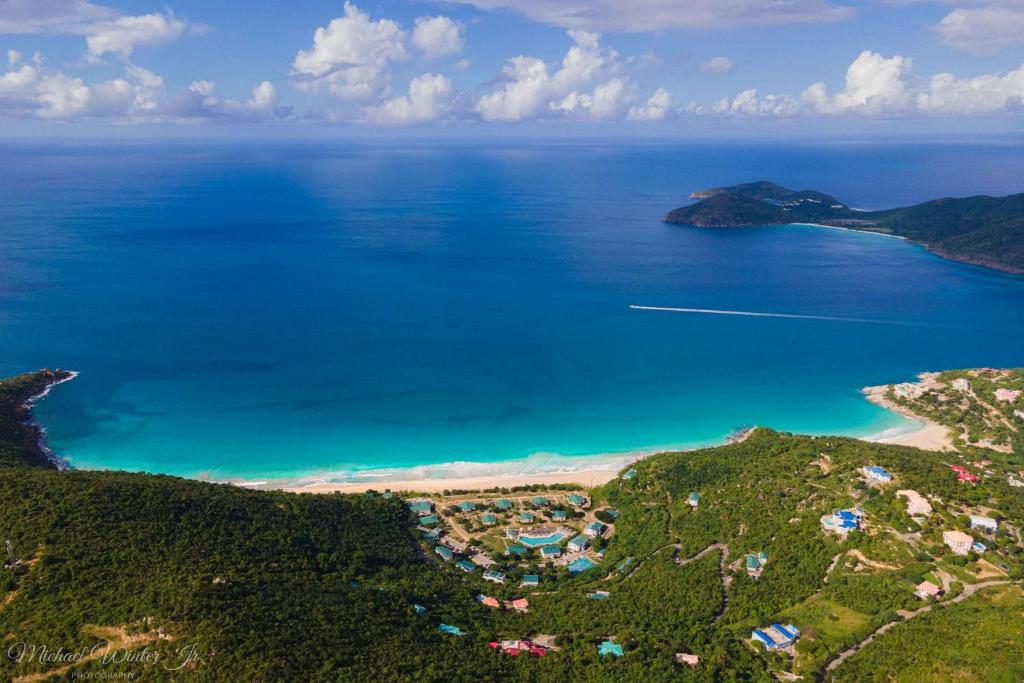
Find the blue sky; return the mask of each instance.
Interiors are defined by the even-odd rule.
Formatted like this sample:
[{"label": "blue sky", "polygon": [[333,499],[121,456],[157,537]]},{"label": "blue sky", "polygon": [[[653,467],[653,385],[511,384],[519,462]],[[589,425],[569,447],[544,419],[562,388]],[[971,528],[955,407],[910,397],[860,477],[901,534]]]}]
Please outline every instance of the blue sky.
[{"label": "blue sky", "polygon": [[530,131],[635,134],[795,134],[805,132],[1018,132],[1024,119],[1024,0],[872,1],[778,0],[496,0],[343,2],[318,0],[223,2],[173,1],[0,0],[0,121],[6,136],[170,131],[317,134],[335,130],[387,136],[410,130],[449,134]]}]

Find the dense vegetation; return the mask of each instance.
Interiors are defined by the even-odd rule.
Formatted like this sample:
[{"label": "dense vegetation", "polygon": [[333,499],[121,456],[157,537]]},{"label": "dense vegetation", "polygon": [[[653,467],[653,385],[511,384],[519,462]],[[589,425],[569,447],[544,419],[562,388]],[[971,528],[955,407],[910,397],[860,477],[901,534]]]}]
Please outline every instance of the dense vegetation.
[{"label": "dense vegetation", "polygon": [[1024,274],[1024,193],[999,198],[984,196],[939,199],[908,207],[872,212],[854,211],[832,196],[813,191],[796,191],[764,181],[752,183],[697,192],[692,195],[702,201],[670,211],[663,219],[667,222],[709,227],[720,227],[814,222],[898,235],[925,245],[935,253],[952,259]]},{"label": "dense vegetation", "polygon": [[[772,680],[772,670],[817,675],[834,655],[894,618],[896,610],[917,607],[912,588],[924,577],[947,571],[962,586],[994,568],[976,557],[949,557],[941,543],[941,529],[964,526],[963,506],[988,504],[1004,522],[1024,522],[1020,493],[997,476],[970,487],[955,483],[944,455],[841,438],[811,438],[758,429],[746,441],[720,448],[652,456],[636,464],[637,476],[592,490],[595,505],[612,505],[621,512],[602,566],[578,576],[545,577],[526,614],[485,608],[474,598],[480,592],[506,599],[525,595],[517,583],[498,586],[456,571],[428,553],[401,498],[261,492],[161,476],[105,472],[63,472],[18,461],[18,443],[35,465],[23,410],[0,421],[5,458],[0,466],[0,532],[23,562],[0,573],[0,634],[6,649],[19,642],[78,649],[102,641],[97,628],[124,627],[129,635],[163,634],[137,644],[163,656],[162,663],[83,661],[66,673],[132,671],[144,680],[475,681],[533,681]],[[834,671],[841,680],[862,680],[861,671],[899,672],[909,652],[936,657],[935,635],[962,624],[988,637],[1002,618],[1019,620],[1021,548],[1014,536],[1000,533],[986,557],[1006,566],[999,602],[982,594],[895,628]],[[909,545],[895,536],[913,525],[893,490],[865,486],[856,470],[868,461],[883,465],[899,476],[899,486],[937,495],[935,519],[918,526],[919,538]],[[803,631],[794,656],[767,654],[749,643],[750,629],[781,618]],[[820,531],[818,516],[860,501],[868,514],[869,530],[839,542]],[[486,647],[492,639],[531,637],[553,635],[560,649],[543,658],[508,656]],[[41,375],[0,382],[0,395],[9,411],[40,390]],[[1020,668],[1021,658],[1002,657],[1007,670],[988,670],[980,644],[968,658],[967,678],[995,680]],[[1,660],[0,680],[59,668],[55,663]],[[749,578],[737,560],[761,550],[770,558],[760,579]],[[998,636],[1004,652],[1022,652],[1024,636],[1018,627]],[[598,657],[596,642],[611,636],[626,650],[623,658]],[[182,662],[178,650],[192,645],[199,657],[176,672],[162,667]],[[674,663],[674,652],[693,652],[702,658],[696,670]],[[436,630],[440,622],[457,625],[467,635],[454,637]],[[702,494],[696,510],[685,501],[693,489]],[[974,648],[973,636],[960,639],[960,648]],[[595,590],[611,594],[604,601],[588,597]],[[625,572],[615,569],[625,558],[633,558]]]}]

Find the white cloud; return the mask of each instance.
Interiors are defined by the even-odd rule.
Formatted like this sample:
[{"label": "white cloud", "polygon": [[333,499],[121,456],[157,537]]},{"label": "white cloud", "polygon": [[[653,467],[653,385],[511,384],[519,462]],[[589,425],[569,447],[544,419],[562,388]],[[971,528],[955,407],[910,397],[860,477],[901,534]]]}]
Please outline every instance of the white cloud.
[{"label": "white cloud", "polygon": [[727,57],[721,56],[717,56],[703,62],[699,66],[699,70],[706,75],[725,75],[731,73],[735,67],[735,62]]},{"label": "white cloud", "polygon": [[953,11],[931,28],[939,34],[944,42],[957,49],[983,55],[992,54],[1005,47],[1024,45],[1024,6],[1007,4],[966,9],[960,8]]},{"label": "white cloud", "polygon": [[472,63],[470,59],[461,59],[452,66],[457,71],[464,71],[470,67]]},{"label": "white cloud", "polygon": [[856,11],[852,7],[834,4],[825,0],[537,0],[452,0],[487,10],[506,9],[516,11],[534,20],[564,28],[594,31],[661,31],[670,29],[751,26],[797,23],[818,23],[844,20],[854,15]]},{"label": "white cloud", "polygon": [[925,88],[916,96],[915,105],[920,112],[942,114],[987,114],[1008,111],[1024,112],[1024,64],[1020,67],[1003,75],[984,75],[972,78],[960,79],[949,73],[941,73],[932,77]]},{"label": "white cloud", "polygon": [[428,58],[435,58],[460,52],[464,48],[463,25],[445,16],[435,16],[433,17],[421,17],[416,19],[412,37],[413,44]]},{"label": "white cloud", "polygon": [[364,113],[366,119],[370,122],[387,125],[405,125],[433,121],[439,119],[451,110],[451,97],[454,89],[451,82],[446,76],[428,73],[417,77],[410,82],[408,94],[392,98],[376,106],[367,108]]},{"label": "white cloud", "polygon": [[850,65],[847,70],[844,89],[829,97],[825,83],[815,83],[808,87],[801,96],[803,102],[821,113],[841,113],[854,112],[872,115],[901,113],[907,110],[911,103],[910,87],[908,79],[912,66],[912,60],[898,55],[888,58],[872,51],[863,51]]},{"label": "white cloud", "polygon": [[91,24],[116,18],[118,14],[114,10],[82,0],[0,0],[0,33],[30,34],[35,33],[85,33]]},{"label": "white cloud", "polygon": [[635,100],[635,87],[628,79],[620,78],[613,78],[605,82],[598,84],[591,93],[573,91],[557,102],[551,102],[548,107],[554,111],[599,121],[609,120],[619,118],[630,103]]},{"label": "white cloud", "polygon": [[348,99],[365,99],[379,93],[386,86],[387,67],[390,62],[406,60],[408,56],[405,46],[406,34],[398,24],[388,19],[374,21],[351,2],[346,2],[344,16],[332,20],[327,26],[316,29],[312,48],[298,52],[293,60],[291,78],[298,88],[314,92],[324,89],[340,97]]},{"label": "white cloud", "polygon": [[88,51],[92,57],[100,57],[108,52],[125,58],[129,57],[137,46],[154,45],[165,43],[180,37],[188,25],[169,12],[165,14],[157,13],[137,16],[123,16],[111,21],[95,23],[89,27],[86,39]]},{"label": "white cloud", "polygon": [[765,116],[778,117],[787,117],[798,113],[800,108],[799,103],[794,99],[785,95],[767,95],[763,97],[758,97],[757,90],[752,88],[739,93],[735,98],[723,98],[715,102],[711,111],[719,115],[729,115],[751,117],[761,117]]},{"label": "white cloud", "polygon": [[640,121],[654,121],[663,120],[670,111],[673,105],[673,99],[670,93],[663,88],[658,88],[642,106],[635,106],[631,107],[627,115],[627,120]]}]

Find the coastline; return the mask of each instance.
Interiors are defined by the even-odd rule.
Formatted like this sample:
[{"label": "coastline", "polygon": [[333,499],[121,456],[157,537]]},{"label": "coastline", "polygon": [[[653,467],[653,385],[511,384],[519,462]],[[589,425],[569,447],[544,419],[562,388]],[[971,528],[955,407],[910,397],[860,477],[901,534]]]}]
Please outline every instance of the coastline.
[{"label": "coastline", "polygon": [[[885,396],[891,385],[866,386],[862,391],[867,400],[880,407],[903,416],[918,423],[919,427],[907,432],[892,434],[882,433],[866,440],[885,444],[909,446],[926,450],[944,452],[957,450],[949,435],[948,428],[925,417],[916,414],[891,401]],[[918,375],[920,382],[927,382],[933,373],[922,373]]]},{"label": "coastline", "polygon": [[74,379],[80,375],[79,371],[67,371],[58,369],[53,371],[47,370],[42,371],[43,374],[49,374],[52,378],[45,382],[37,393],[30,395],[21,403],[20,407],[23,412],[23,423],[33,436],[32,440],[35,448],[33,455],[39,458],[40,464],[44,463],[57,470],[66,471],[73,469],[70,464],[51,449],[47,443],[46,430],[35,418],[33,409],[36,403],[47,396],[54,387]]}]

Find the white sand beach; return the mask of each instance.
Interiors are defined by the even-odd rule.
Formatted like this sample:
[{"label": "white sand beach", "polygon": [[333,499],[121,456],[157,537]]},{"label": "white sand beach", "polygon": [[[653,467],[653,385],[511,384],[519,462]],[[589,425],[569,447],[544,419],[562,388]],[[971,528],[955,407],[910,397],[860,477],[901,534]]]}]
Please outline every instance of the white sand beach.
[{"label": "white sand beach", "polygon": [[563,484],[574,483],[586,488],[597,486],[612,480],[617,476],[617,470],[603,469],[585,469],[568,472],[525,475],[516,475],[512,474],[461,478],[425,479],[348,483],[317,483],[284,487],[285,491],[313,493],[358,493],[372,489],[378,491],[389,489],[393,491],[410,491],[428,493],[435,493],[447,490],[481,490],[489,488],[523,486],[535,484]]}]

